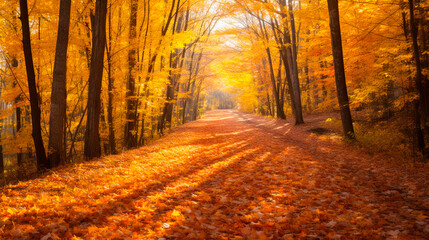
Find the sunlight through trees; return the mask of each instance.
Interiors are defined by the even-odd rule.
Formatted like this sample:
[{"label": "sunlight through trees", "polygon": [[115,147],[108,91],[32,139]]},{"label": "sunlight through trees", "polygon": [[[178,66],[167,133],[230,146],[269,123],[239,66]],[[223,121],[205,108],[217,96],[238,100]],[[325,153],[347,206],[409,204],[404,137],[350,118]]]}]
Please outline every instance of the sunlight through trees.
[{"label": "sunlight through trees", "polygon": [[[328,2],[324,0],[216,0],[185,0],[79,1],[55,0],[48,2],[2,0],[0,4],[1,54],[1,115],[0,153],[2,160],[1,172],[11,179],[22,178],[39,170],[93,158],[139,147],[168,133],[170,129],[198,118],[207,110],[218,108],[234,108],[282,119],[293,117],[295,124],[304,124],[306,115],[332,113],[333,119],[340,110],[345,135],[371,146],[376,139],[400,139],[390,145],[416,155],[426,156],[429,132],[428,85],[428,3],[421,1],[386,0],[380,1],[338,1],[340,30],[330,26]],[[335,63],[344,62],[344,72]],[[343,54],[335,54],[341,43]]]}]

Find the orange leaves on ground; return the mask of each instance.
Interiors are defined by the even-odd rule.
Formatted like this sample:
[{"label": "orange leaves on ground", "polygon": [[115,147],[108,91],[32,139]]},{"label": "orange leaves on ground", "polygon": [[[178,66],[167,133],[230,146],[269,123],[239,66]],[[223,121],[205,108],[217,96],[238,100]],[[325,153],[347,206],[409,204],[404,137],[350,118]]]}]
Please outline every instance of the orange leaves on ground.
[{"label": "orange leaves on ground", "polygon": [[374,159],[357,151],[332,142],[319,140],[304,131],[302,127],[295,127],[282,121],[271,121],[261,117],[229,111],[216,111],[208,114],[204,119],[184,125],[166,137],[149,146],[119,155],[105,157],[99,160],[62,168],[38,179],[3,188],[0,194],[0,239],[165,239],[303,239],[320,238],[343,239],[375,239],[394,238],[421,239],[429,234],[427,189],[423,186],[428,177],[422,176],[417,181],[402,171],[377,164]]}]

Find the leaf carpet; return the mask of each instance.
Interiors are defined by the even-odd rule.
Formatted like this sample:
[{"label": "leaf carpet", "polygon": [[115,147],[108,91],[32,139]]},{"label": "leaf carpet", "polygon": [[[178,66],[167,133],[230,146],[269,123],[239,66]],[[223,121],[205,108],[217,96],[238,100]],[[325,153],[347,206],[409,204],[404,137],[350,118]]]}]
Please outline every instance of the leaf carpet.
[{"label": "leaf carpet", "polygon": [[121,154],[104,157],[98,160],[61,168],[38,179],[2,188],[0,194],[0,239],[243,239],[424,239],[429,236],[428,209],[429,205],[426,172],[416,177],[404,171],[379,164],[380,160],[344,146],[319,139],[285,121],[275,121],[252,115],[228,110],[218,110],[207,113],[203,119],[183,125],[167,136],[148,146]]}]

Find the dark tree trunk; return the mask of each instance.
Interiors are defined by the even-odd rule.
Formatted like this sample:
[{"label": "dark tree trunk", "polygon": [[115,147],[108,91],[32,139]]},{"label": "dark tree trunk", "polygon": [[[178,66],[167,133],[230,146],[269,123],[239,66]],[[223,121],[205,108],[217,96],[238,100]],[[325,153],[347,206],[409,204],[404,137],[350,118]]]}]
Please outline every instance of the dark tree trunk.
[{"label": "dark tree trunk", "polygon": [[336,86],[341,115],[342,123],[345,136],[353,140],[355,137],[351,114],[349,106],[349,101],[345,76],[341,35],[338,5],[338,0],[328,0],[328,6],[330,19],[331,39],[333,55],[335,71]]},{"label": "dark tree trunk", "polygon": [[196,97],[193,108],[193,115],[191,119],[192,120],[196,120],[198,118],[199,112],[200,95],[201,91],[202,81],[201,81],[198,86],[196,94]]},{"label": "dark tree trunk", "polygon": [[129,149],[137,146],[137,132],[136,111],[137,101],[135,93],[135,77],[133,72],[136,64],[136,48],[135,44],[137,33],[136,28],[137,24],[138,0],[131,0],[130,12],[129,39],[130,48],[128,54],[128,76],[126,98],[127,105],[126,118],[127,121],[125,126],[124,135],[126,147]]},{"label": "dark tree trunk", "polygon": [[3,147],[0,143],[0,181],[3,181],[4,177],[4,164],[3,151]]},{"label": "dark tree trunk", "polygon": [[268,89],[267,92],[267,103],[269,114],[270,115],[274,117],[274,115],[271,109],[271,104]]},{"label": "dark tree trunk", "polygon": [[[293,12],[292,3],[293,2],[289,1],[289,6],[286,5],[286,0],[280,0],[279,3],[281,8],[289,8],[290,19],[291,29],[288,28],[288,23],[284,20],[283,27],[282,38],[278,38],[279,42],[282,46],[280,50],[281,57],[282,57],[287,74],[287,81],[291,103],[292,111],[295,117],[295,123],[300,124],[304,123],[302,113],[301,93],[298,72],[296,53],[297,52],[296,39],[295,22]],[[285,13],[281,13],[282,19],[288,19],[288,17]],[[278,27],[277,21],[276,23],[277,27]]]},{"label": "dark tree trunk", "polygon": [[416,101],[416,114],[415,118],[416,127],[416,131],[418,142],[419,150],[425,155],[425,150],[424,133],[421,126],[421,118],[425,126],[427,119],[427,112],[425,92],[424,90],[422,70],[420,56],[420,52],[418,42],[418,29],[414,14],[414,0],[409,0],[410,16],[410,23],[411,31],[410,31],[412,39],[413,47],[413,52],[415,63],[416,70],[415,83],[415,87],[419,97]]},{"label": "dark tree trunk", "polygon": [[[106,116],[103,102],[101,102],[101,109],[100,118],[101,122],[100,124],[103,132],[104,131],[108,131],[107,121],[105,116],[105,114]],[[104,149],[104,153],[105,155],[109,155],[110,153],[110,149],[108,141],[108,139],[104,138],[105,139],[100,139],[100,140],[102,144]]]},{"label": "dark tree trunk", "polygon": [[[170,53],[170,65],[169,82],[167,87],[166,96],[166,101],[164,105],[163,112],[161,116],[160,123],[159,132],[163,135],[163,130],[167,128],[171,128],[173,118],[174,104],[176,92],[176,88],[178,87],[178,79],[180,78],[181,72],[177,73],[173,73],[172,69],[177,69],[178,67],[180,71],[183,65],[183,60],[180,59],[180,56],[184,57],[186,52],[186,47],[181,50],[177,49]],[[179,0],[177,4],[175,12],[175,16],[173,24],[173,30],[172,35],[179,33],[186,29],[183,23],[185,20],[185,26],[188,19],[184,20],[184,16],[180,11],[180,0]]]},{"label": "dark tree trunk", "polygon": [[306,92],[307,98],[307,112],[311,112],[312,111],[311,100],[311,96],[310,89],[311,91],[310,82],[309,69],[308,64],[308,60],[306,60],[305,64],[304,71],[306,78],[306,86],[307,94]]},{"label": "dark tree trunk", "polygon": [[109,21],[108,40],[107,57],[107,61],[108,67],[107,65],[108,83],[108,97],[107,116],[109,135],[109,142],[110,152],[111,154],[115,154],[117,153],[116,148],[116,144],[114,128],[113,123],[113,100],[114,96],[113,92],[114,84],[114,79],[112,75],[112,58],[111,54],[112,48],[111,23],[112,16],[111,9],[111,8],[109,8]]},{"label": "dark tree trunk", "polygon": [[[183,125],[186,121],[186,119],[190,119],[191,113],[194,109],[192,107],[188,107],[188,110],[187,107],[189,101],[189,106],[193,105],[197,76],[200,70],[200,63],[203,55],[203,51],[200,52],[197,59],[195,60],[194,61],[195,47],[194,49],[191,56],[188,83],[186,90],[186,91],[189,95],[184,100],[183,104],[182,123]],[[193,66],[195,61],[195,71]],[[187,117],[186,115],[188,112],[189,116]]]},{"label": "dark tree trunk", "polygon": [[[273,92],[276,109],[277,117],[281,119],[286,119],[286,115],[285,115],[283,107],[284,103],[280,101],[280,95],[279,90],[277,86],[275,78],[273,62],[271,54],[271,51],[269,47],[266,47],[266,50],[270,72],[270,76]],[[266,41],[268,42],[268,33],[266,29],[264,21],[263,22],[260,18],[259,21],[259,26],[263,35],[264,36]],[[273,24],[272,27],[274,27]]]},{"label": "dark tree trunk", "polygon": [[273,92],[275,98],[277,117],[281,119],[286,119],[286,116],[284,112],[283,106],[283,102],[280,101],[280,95],[279,90],[276,86],[276,84],[273,66],[271,54],[271,52],[269,48],[267,48],[266,51],[268,56],[268,60],[270,69],[270,76],[272,84]]},{"label": "dark tree trunk", "polygon": [[[193,75],[193,67],[195,52],[195,47],[194,47],[191,54],[191,58],[189,66],[189,75],[188,80],[186,84],[185,92],[186,94],[190,94],[189,92],[191,87]],[[185,97],[183,101],[182,118],[182,124],[185,124],[186,122],[187,104],[189,100],[189,97]]]},{"label": "dark tree trunk", "polygon": [[65,162],[66,160],[65,133],[64,131],[66,119],[66,87],[67,65],[67,52],[69,35],[71,0],[61,0],[60,5],[58,30],[53,77],[51,100],[49,142],[48,158],[50,163],[50,167],[55,167]]},{"label": "dark tree trunk", "polygon": [[[20,131],[22,127],[22,119],[21,115],[22,115],[21,107],[16,107],[15,111],[16,117],[16,133],[18,134]],[[23,160],[22,156],[23,156],[21,147],[19,149],[16,156],[17,156],[17,164],[20,170],[22,170],[21,168],[23,164]],[[19,95],[15,100],[15,104],[17,105],[21,98]],[[16,139],[16,134],[15,137]]]},{"label": "dark tree trunk", "polygon": [[106,37],[106,24],[107,0],[96,0],[95,17],[94,21],[93,40],[91,62],[89,79],[88,98],[88,106],[87,123],[85,135],[85,140],[84,153],[87,158],[91,159],[101,156],[100,138],[99,131],[99,126],[101,106],[100,96],[101,92],[103,71],[103,65]]},{"label": "dark tree trunk", "polygon": [[289,0],[289,10],[291,26],[292,54],[293,55],[292,60],[292,65],[293,69],[292,80],[294,94],[293,94],[295,101],[295,124],[300,124],[304,123],[302,112],[302,108],[301,95],[300,85],[298,73],[297,54],[297,40],[295,26],[295,21],[294,17],[293,10],[292,0]]},{"label": "dark tree trunk", "polygon": [[45,169],[50,165],[47,159],[42,137],[41,132],[41,111],[39,105],[39,98],[36,85],[34,67],[31,46],[30,28],[29,26],[28,11],[27,0],[19,0],[21,13],[20,19],[22,23],[23,47],[26,67],[28,86],[29,90],[31,111],[32,125],[32,135],[35,146],[36,155],[37,159],[37,166],[39,172]]},{"label": "dark tree trunk", "polygon": [[[0,182],[1,180],[0,185],[2,185],[1,181],[2,182],[4,178],[4,161],[3,150],[3,146],[1,142],[0,143]],[[0,122],[0,138],[1,140],[3,129],[3,119],[1,119]],[[0,109],[1,110],[2,110],[1,106]]]}]

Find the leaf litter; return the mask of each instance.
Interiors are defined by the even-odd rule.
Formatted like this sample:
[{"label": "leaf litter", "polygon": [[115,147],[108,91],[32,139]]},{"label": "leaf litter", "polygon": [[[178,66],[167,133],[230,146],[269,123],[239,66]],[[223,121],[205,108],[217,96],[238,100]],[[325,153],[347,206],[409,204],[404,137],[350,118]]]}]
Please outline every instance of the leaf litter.
[{"label": "leaf litter", "polygon": [[253,239],[423,239],[429,236],[428,206],[429,202],[427,171],[416,175],[387,165],[381,160],[339,143],[321,139],[289,123],[228,110],[208,112],[203,119],[183,125],[167,136],[150,145],[118,155],[107,156],[98,160],[61,168],[37,179],[2,188],[0,194],[0,239]]}]

